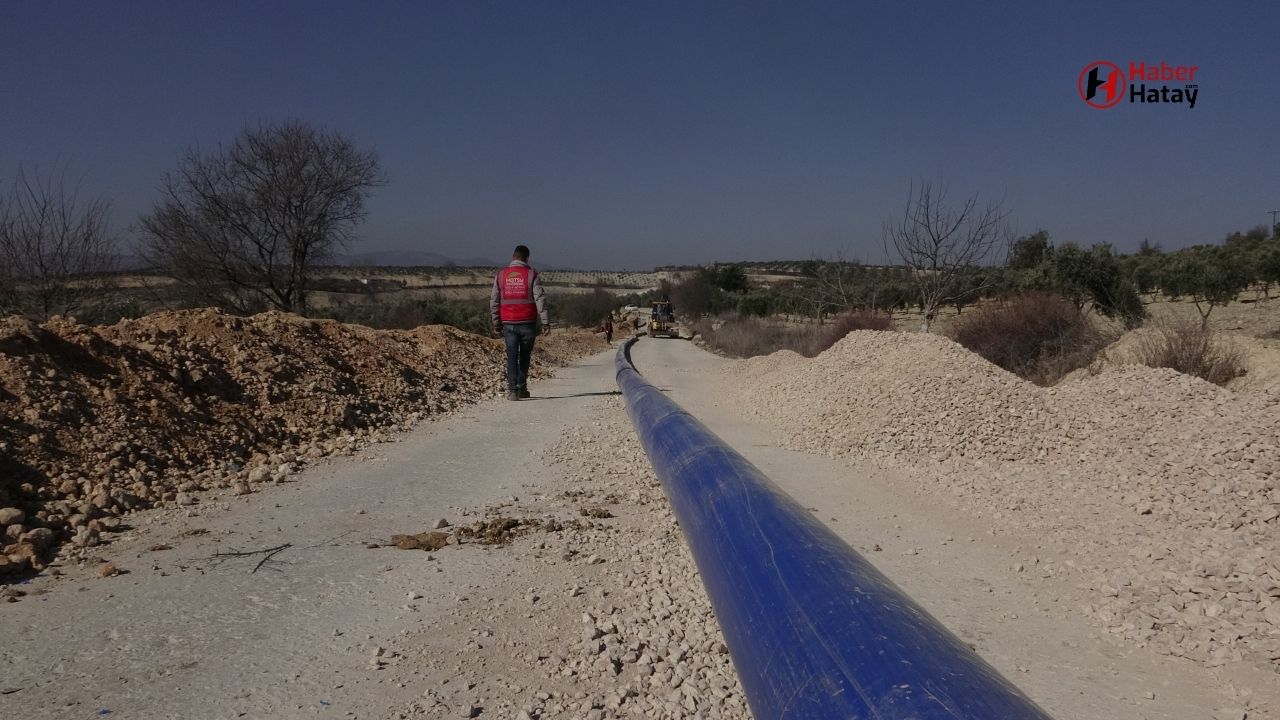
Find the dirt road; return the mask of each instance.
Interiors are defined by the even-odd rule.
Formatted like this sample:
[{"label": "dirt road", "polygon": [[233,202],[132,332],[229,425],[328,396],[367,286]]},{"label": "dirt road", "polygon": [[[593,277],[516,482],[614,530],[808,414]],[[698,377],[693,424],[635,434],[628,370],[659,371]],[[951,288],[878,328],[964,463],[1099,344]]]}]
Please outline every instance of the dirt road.
[{"label": "dirt road", "polygon": [[[60,568],[63,578],[37,577],[22,602],[0,607],[0,715],[60,718],[279,717],[678,717],[706,709],[709,716],[736,717],[741,705],[723,664],[700,662],[716,640],[674,528],[628,436],[622,404],[613,394],[612,352],[589,358],[534,386],[532,402],[489,402],[348,458],[331,461],[249,497],[209,497],[180,516],[157,510],[130,516],[134,528],[99,554],[127,574],[99,579],[94,564]],[[1035,541],[995,532],[918,498],[882,471],[775,448],[763,431],[722,410],[707,371],[722,361],[680,340],[643,340],[633,356],[641,370],[817,514],[1049,711],[1062,718],[1211,718],[1243,703],[1228,690],[1228,678],[1099,635],[1075,610],[1069,579],[1029,581],[1015,569],[1015,552]],[[614,518],[588,522],[579,530],[530,535],[496,550],[469,545],[428,553],[387,547],[391,534],[428,531],[442,518],[459,525],[481,514],[572,518],[586,502],[610,507]],[[275,555],[216,556],[276,549]],[[680,627],[700,617],[698,630]]]},{"label": "dirt road", "polygon": [[[280,717],[339,706],[372,717],[422,691],[364,671],[372,647],[387,646],[407,626],[436,624],[443,610],[458,601],[453,588],[466,584],[499,582],[514,560],[493,554],[470,559],[464,564],[367,544],[387,542],[391,534],[422,532],[443,517],[455,523],[465,520],[458,510],[518,497],[549,480],[534,454],[584,418],[594,393],[611,391],[611,352],[586,360],[537,385],[538,402],[483,404],[443,422],[427,423],[397,442],[372,447],[354,457],[311,468],[291,481],[250,496],[204,502],[182,517],[153,511],[130,517],[136,529],[99,553],[128,574],[100,580],[92,567],[63,567],[64,579],[36,578],[22,602],[0,608],[4,642],[0,649],[0,690],[18,690],[0,697],[0,716],[83,718],[108,709],[113,717]],[[270,548],[290,544],[254,574],[250,572],[262,555],[218,561],[213,554]],[[172,550],[147,551],[164,544]]]}]

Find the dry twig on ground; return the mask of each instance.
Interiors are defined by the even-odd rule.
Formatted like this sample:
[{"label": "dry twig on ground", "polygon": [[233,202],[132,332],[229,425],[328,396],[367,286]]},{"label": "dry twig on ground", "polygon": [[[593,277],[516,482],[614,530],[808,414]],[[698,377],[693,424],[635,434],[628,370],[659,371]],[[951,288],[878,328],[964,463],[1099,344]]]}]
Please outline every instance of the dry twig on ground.
[{"label": "dry twig on ground", "polygon": [[274,547],[248,551],[238,551],[214,553],[209,559],[213,560],[216,564],[231,558],[249,557],[257,555],[264,556],[258,561],[250,572],[250,574],[254,574],[276,555],[285,550],[293,547],[292,543],[285,543]]}]

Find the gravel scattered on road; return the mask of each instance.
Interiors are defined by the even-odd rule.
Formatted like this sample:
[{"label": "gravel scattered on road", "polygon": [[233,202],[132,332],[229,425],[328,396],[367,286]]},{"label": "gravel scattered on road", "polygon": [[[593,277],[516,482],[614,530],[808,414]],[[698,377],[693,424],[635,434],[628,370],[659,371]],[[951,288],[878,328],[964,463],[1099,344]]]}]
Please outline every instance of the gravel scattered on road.
[{"label": "gravel scattered on road", "polygon": [[[517,553],[524,558],[517,574],[506,579],[502,588],[476,586],[454,590],[466,594],[448,625],[406,639],[406,661],[423,666],[429,684],[422,697],[401,713],[399,717],[592,718],[674,718],[701,717],[745,720],[750,717],[720,631],[694,565],[658,483],[617,399],[610,399],[594,423],[568,431],[561,441],[543,453],[542,461],[563,472],[558,489],[482,511],[483,521],[512,516],[540,519],[535,530],[489,552]],[[451,553],[483,552],[465,544],[441,552]]]}]

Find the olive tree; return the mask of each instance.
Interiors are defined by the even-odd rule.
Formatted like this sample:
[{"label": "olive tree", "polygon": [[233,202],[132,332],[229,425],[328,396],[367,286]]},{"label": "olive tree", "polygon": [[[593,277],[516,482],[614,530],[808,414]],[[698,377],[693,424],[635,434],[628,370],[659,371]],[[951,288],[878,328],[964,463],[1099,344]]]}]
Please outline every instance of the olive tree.
[{"label": "olive tree", "polygon": [[1057,289],[1070,299],[1078,310],[1082,310],[1087,302],[1092,302],[1093,309],[1104,317],[1121,319],[1127,327],[1137,327],[1146,318],[1146,311],[1133,283],[1109,244],[1095,244],[1087,251],[1072,243],[1066,243],[1055,250],[1052,259],[1052,277]]},{"label": "olive tree", "polygon": [[818,324],[823,324],[827,316],[863,306],[869,293],[865,269],[857,259],[848,259],[842,251],[829,258],[814,257],[799,264],[799,277],[779,286],[779,294],[786,298],[790,306],[801,311],[805,315],[812,315]]},{"label": "olive tree", "polygon": [[1273,237],[1272,239],[1262,244],[1256,251],[1252,260],[1258,279],[1262,286],[1265,297],[1269,298],[1271,285],[1280,283],[1280,237]]},{"label": "olive tree", "polygon": [[1233,300],[1249,286],[1249,275],[1244,258],[1230,248],[1210,246],[1190,248],[1171,255],[1166,267],[1164,293],[1172,297],[1190,297],[1200,314],[1202,327],[1207,327],[1211,312],[1216,306],[1225,305]]},{"label": "olive tree", "polygon": [[348,243],[366,215],[365,201],[372,189],[382,184],[377,157],[372,151],[359,149],[350,138],[296,120],[278,125],[247,127],[230,144],[205,153],[193,148],[182,157],[177,170],[165,175],[161,184],[162,199],[140,222],[145,254],[158,267],[168,272],[192,300],[244,313],[270,308],[306,314],[308,299],[308,273],[312,266]]},{"label": "olive tree", "polygon": [[1010,248],[1007,266],[1012,269],[1033,269],[1048,261],[1052,257],[1053,249],[1048,232],[1044,230],[1040,230],[1035,233],[1015,240]]}]

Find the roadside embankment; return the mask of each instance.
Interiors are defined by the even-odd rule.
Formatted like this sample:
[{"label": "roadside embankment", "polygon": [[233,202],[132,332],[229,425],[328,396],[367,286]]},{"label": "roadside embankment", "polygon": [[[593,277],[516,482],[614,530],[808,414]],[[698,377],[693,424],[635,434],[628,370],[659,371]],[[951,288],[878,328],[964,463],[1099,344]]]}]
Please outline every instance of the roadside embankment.
[{"label": "roadside embankment", "polygon": [[[161,313],[102,328],[57,318],[41,326],[17,317],[0,320],[0,531],[4,532],[0,574],[41,568],[50,548],[65,539],[88,548],[117,526],[120,513],[163,503],[188,504],[195,491],[224,488],[243,495],[261,483],[281,480],[315,458],[346,453],[383,435],[494,395],[504,374],[502,342],[443,326],[427,326],[408,331],[386,331],[277,313],[235,318],[212,309]],[[567,329],[540,340],[534,362],[535,376],[605,347],[602,340],[585,331]]]},{"label": "roadside embankment", "polygon": [[[1084,611],[1108,631],[1169,654],[1187,657],[1211,667],[1243,662],[1280,671],[1280,397],[1262,393],[1236,393],[1172,371],[1129,365],[1056,388],[1039,388],[997,368],[945,338],[933,335],[858,331],[812,360],[781,354],[733,363],[722,370],[730,404],[774,429],[788,447],[910,469],[923,491],[937,494],[990,524],[994,531],[1016,530],[1042,539],[1046,563],[1035,572],[1082,574],[1088,601]],[[1047,563],[1050,554],[1068,558],[1069,568]],[[1028,555],[1028,567],[1042,562]]]}]

